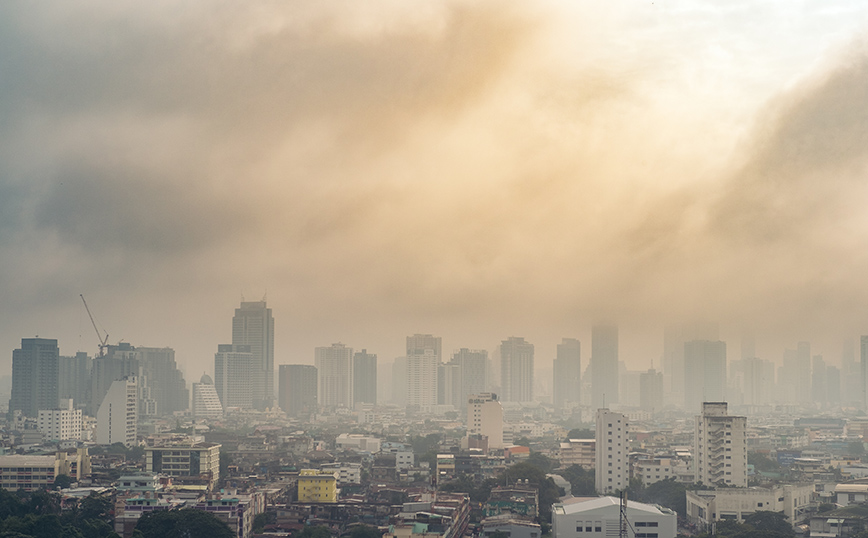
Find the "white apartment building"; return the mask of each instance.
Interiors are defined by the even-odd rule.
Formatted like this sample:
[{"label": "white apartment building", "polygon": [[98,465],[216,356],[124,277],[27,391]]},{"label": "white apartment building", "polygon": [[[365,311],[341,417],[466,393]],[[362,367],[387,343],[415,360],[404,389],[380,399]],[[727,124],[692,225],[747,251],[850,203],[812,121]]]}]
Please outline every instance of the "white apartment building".
[{"label": "white apartment building", "polygon": [[337,473],[337,479],[338,485],[353,484],[357,485],[361,483],[361,463],[341,462],[336,462],[334,463],[321,464],[321,470],[326,471],[333,471]]},{"label": "white apartment building", "polygon": [[678,482],[685,483],[693,483],[694,479],[694,472],[690,465],[689,461],[678,458],[662,457],[658,458],[645,459],[636,461],[634,465],[634,476],[640,479],[645,486],[661,481],[673,479]]},{"label": "white apartment building", "polygon": [[611,493],[626,488],[629,484],[628,438],[627,431],[628,423],[626,417],[622,414],[604,408],[597,411],[596,428],[596,453],[595,457],[596,465],[595,474],[596,488],[597,492],[602,494]]},{"label": "white apartment building", "polygon": [[503,430],[503,409],[497,395],[493,393],[483,393],[470,396],[468,400],[467,417],[467,435],[482,435],[487,436],[489,449],[499,449],[504,447]]},{"label": "white apartment building", "polygon": [[202,418],[218,418],[223,416],[223,407],[220,400],[215,386],[210,376],[203,374],[198,383],[192,383],[192,400],[191,413],[193,417]]},{"label": "white apartment building", "polygon": [[60,408],[48,410],[39,410],[37,426],[44,439],[49,440],[80,440],[82,433],[82,410],[73,408],[73,399],[64,399],[60,401]]},{"label": "white apartment building", "polygon": [[695,417],[694,441],[694,481],[708,485],[723,484],[728,486],[747,487],[747,467],[746,417],[727,415],[727,402],[703,402],[702,407],[702,414]]},{"label": "white apartment building", "polygon": [[[602,538],[620,535],[620,498],[605,496],[603,497],[574,497],[552,505],[552,525],[553,535],[557,538]],[[674,511],[658,506],[628,500],[626,508],[627,519],[630,523],[626,532],[629,538],[675,538],[677,533],[677,516]]]},{"label": "white apartment building", "polygon": [[806,485],[786,485],[773,488],[719,488],[715,490],[698,490],[686,492],[686,504],[687,516],[691,522],[701,525],[707,525],[715,521],[732,520],[743,522],[744,518],[758,511],[783,512],[792,525],[810,506],[814,488],[812,484]]},{"label": "white apartment building", "polygon": [[109,445],[119,442],[128,447],[135,445],[137,429],[137,379],[131,376],[113,382],[110,386],[97,411],[96,442],[101,445]]}]

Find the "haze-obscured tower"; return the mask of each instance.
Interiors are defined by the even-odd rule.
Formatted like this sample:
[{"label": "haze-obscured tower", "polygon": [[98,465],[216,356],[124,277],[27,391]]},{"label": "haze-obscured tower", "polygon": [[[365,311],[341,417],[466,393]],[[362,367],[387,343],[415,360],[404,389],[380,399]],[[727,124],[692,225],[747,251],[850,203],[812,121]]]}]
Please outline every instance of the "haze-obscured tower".
[{"label": "haze-obscured tower", "polygon": [[533,402],[534,366],[534,348],[533,344],[526,342],[523,337],[510,337],[502,342],[500,348],[501,368],[502,400],[508,402]]},{"label": "haze-obscured tower", "polygon": [[466,407],[470,395],[481,394],[485,391],[487,385],[486,381],[488,372],[488,352],[485,350],[477,350],[462,348],[453,354],[451,361],[459,366],[461,382],[459,399],[461,408]]},{"label": "haze-obscured tower", "polygon": [[685,342],[684,358],[685,362],[685,410],[695,412],[700,411],[702,402],[707,401],[713,401],[722,402],[726,400],[726,382],[727,378],[726,357],[726,343],[721,341],[694,340]]},{"label": "haze-obscured tower", "polygon": [[366,349],[362,349],[360,352],[356,352],[353,357],[353,403],[377,404],[377,355],[367,353]]},{"label": "haze-obscured tower", "polygon": [[340,407],[353,408],[353,363],[352,358],[353,350],[341,343],[336,343],[328,347],[315,347],[315,365],[317,369],[318,383],[318,402],[319,406],[334,408]]},{"label": "haze-obscured tower", "polygon": [[36,419],[40,409],[54,409],[59,407],[59,350],[56,339],[34,338],[26,338],[21,340],[21,348],[12,351],[12,391],[9,406],[10,416],[15,410],[20,410],[24,416]]},{"label": "haze-obscured tower", "polygon": [[274,323],[271,310],[264,300],[259,302],[242,302],[240,308],[236,309],[232,324],[232,345],[250,345],[250,352],[253,357],[253,392],[255,396],[254,407],[261,409],[272,406],[274,402]]},{"label": "haze-obscured tower", "polygon": [[653,413],[658,412],[663,409],[663,374],[652,368],[647,371],[640,374],[639,387],[639,394],[640,406],[642,409]]},{"label": "haze-obscured tower", "polygon": [[619,339],[617,326],[609,325],[594,325],[592,329],[592,334],[590,368],[592,388],[591,401],[592,408],[605,408],[611,404],[619,402],[619,380],[618,376],[619,366]]},{"label": "haze-obscured tower", "polygon": [[59,400],[72,399],[75,407],[80,409],[88,405],[89,401],[89,396],[92,360],[85,352],[77,352],[75,356],[63,356],[59,357]]},{"label": "haze-obscured tower", "polygon": [[860,355],[861,377],[861,396],[863,409],[868,411],[868,335],[862,335],[860,341]]},{"label": "haze-obscured tower", "polygon": [[282,410],[290,417],[296,417],[309,416],[316,413],[318,404],[317,399],[318,376],[316,367],[311,365],[288,364],[279,366],[279,403]]},{"label": "haze-obscured tower", "polygon": [[257,370],[258,361],[251,352],[249,345],[221,344],[215,356],[215,389],[225,411],[230,408],[247,409],[252,409],[257,398],[256,392],[260,379]]},{"label": "haze-obscured tower", "polygon": [[572,338],[563,338],[561,343],[557,347],[557,355],[553,364],[553,403],[556,408],[562,408],[570,404],[578,405],[581,401],[581,345],[579,340]]},{"label": "haze-obscured tower", "polygon": [[407,405],[419,410],[428,411],[438,403],[438,367],[441,363],[442,353],[441,337],[436,337],[429,334],[417,334],[406,337],[406,365]]}]

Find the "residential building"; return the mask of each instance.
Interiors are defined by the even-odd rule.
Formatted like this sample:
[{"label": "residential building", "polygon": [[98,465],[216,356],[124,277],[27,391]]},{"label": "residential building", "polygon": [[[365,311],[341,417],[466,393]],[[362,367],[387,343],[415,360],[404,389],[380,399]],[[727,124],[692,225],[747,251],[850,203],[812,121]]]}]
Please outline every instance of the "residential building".
[{"label": "residential building", "polygon": [[534,346],[526,341],[521,337],[511,337],[502,342],[500,347],[502,399],[506,402],[534,402],[533,394],[534,377]]},{"label": "residential building", "polygon": [[460,400],[462,389],[461,368],[458,363],[453,361],[448,363],[442,363],[438,365],[437,374],[437,384],[438,390],[437,401],[438,405],[447,406],[451,406],[456,410],[462,407]]},{"label": "residential building", "polygon": [[458,365],[460,372],[460,387],[458,391],[457,397],[460,403],[459,406],[462,409],[466,408],[469,397],[474,394],[480,394],[486,391],[489,359],[487,350],[477,350],[465,348],[461,348],[457,352],[453,353],[451,362]]},{"label": "residential building", "polygon": [[183,375],[177,366],[174,349],[166,347],[160,348],[138,346],[135,350],[140,369],[138,373],[139,391],[139,416],[171,416],[178,412],[182,412],[188,409],[190,395]]},{"label": "residential building", "polygon": [[[621,523],[621,500],[615,497],[605,496],[601,497],[573,497],[552,505],[552,525],[553,535],[558,538],[601,538],[620,535]],[[627,500],[625,514],[629,524],[627,533],[630,538],[675,538],[677,534],[677,514],[668,508]]]},{"label": "residential building", "polygon": [[695,482],[710,485],[720,484],[728,486],[747,487],[747,460],[746,417],[727,415],[727,402],[704,402],[702,406],[702,414],[695,417],[694,440],[693,452],[694,456]]},{"label": "residential building", "polygon": [[279,366],[279,404],[282,410],[289,416],[293,417],[308,416],[317,412],[318,401],[318,376],[317,367],[309,365],[288,364]]},{"label": "residential building", "polygon": [[137,424],[137,378],[129,376],[113,382],[110,386],[97,410],[96,419],[96,443],[102,445],[110,445],[116,443],[122,443],[128,448],[133,446],[136,442]]},{"label": "residential building", "polygon": [[642,372],[639,377],[639,406],[644,410],[653,413],[661,411],[663,408],[664,384],[662,372],[658,372],[652,368],[646,372]]},{"label": "residential building", "polygon": [[626,417],[622,414],[604,408],[597,411],[596,423],[595,486],[598,493],[605,494],[622,490],[629,485],[629,467],[628,422]]},{"label": "residential building", "polygon": [[261,387],[261,380],[257,380],[260,373],[258,369],[258,358],[252,353],[250,345],[230,344],[220,344],[215,355],[215,389],[224,410],[232,408],[243,409],[253,409],[256,401],[261,400],[261,396],[257,396],[257,387]]},{"label": "residential building", "polygon": [[540,525],[524,518],[517,517],[511,514],[505,514],[484,518],[480,523],[482,530],[481,537],[490,538],[494,535],[499,536],[507,536],[510,538],[540,538],[542,535]]},{"label": "residential building", "polygon": [[299,473],[297,485],[298,489],[298,503],[333,503],[337,502],[337,488],[338,472],[330,470],[302,469]]},{"label": "residential building", "polygon": [[[252,376],[252,393],[255,397],[254,404],[255,409],[264,409],[273,405],[274,397],[274,319],[271,311],[264,300],[257,302],[242,302],[240,308],[236,309],[232,322],[232,345],[249,345],[249,351],[252,355],[253,369]],[[231,406],[221,398],[226,408]]]},{"label": "residential building", "polygon": [[62,451],[52,455],[16,455],[0,456],[0,487],[8,491],[16,491],[20,489],[30,491],[53,489],[53,483],[58,476],[65,475],[77,481],[90,476],[90,458],[86,449],[78,449],[73,455]]},{"label": "residential building", "polygon": [[603,408],[619,402],[619,344],[618,327],[611,325],[594,325],[592,329],[591,355],[590,362],[591,388],[591,406],[596,409]]},{"label": "residential building", "polygon": [[768,488],[755,487],[749,488],[718,488],[714,490],[688,490],[686,494],[686,516],[691,522],[703,526],[709,525],[715,521],[728,520],[743,522],[746,517],[758,511],[783,512],[788,521],[792,524],[800,520],[811,504],[814,491],[813,483],[805,485],[785,485]]},{"label": "residential building", "polygon": [[[438,403],[438,367],[441,363],[442,353],[442,347],[441,338],[428,334],[417,334],[406,337],[406,395],[408,407],[422,411],[431,411]],[[401,383],[401,379],[397,379],[393,382]]]},{"label": "residential building", "polygon": [[193,383],[192,388],[192,400],[191,413],[193,417],[200,418],[220,418],[223,414],[223,408],[213,381],[207,374],[203,374],[198,383]]},{"label": "residential building", "polygon": [[40,409],[53,409],[58,406],[59,384],[59,350],[56,339],[34,338],[23,338],[21,342],[21,348],[13,350],[12,359],[12,390],[9,405],[10,416],[16,411],[20,411],[25,417],[36,418]]},{"label": "residential building", "polygon": [[191,507],[195,509],[205,511],[224,521],[232,531],[234,536],[238,538],[250,538],[253,534],[253,526],[255,517],[265,511],[265,492],[254,492],[246,495],[230,494],[217,494],[212,497],[201,500]]},{"label": "residential building", "polygon": [[489,449],[499,449],[504,447],[503,436],[503,409],[497,395],[493,393],[483,393],[476,395],[471,395],[468,400],[467,417],[467,437],[477,435],[487,436]]},{"label": "residential building", "polygon": [[338,485],[361,485],[361,463],[345,462],[336,462],[334,463],[325,463],[321,465],[321,470],[336,472],[338,477]]},{"label": "residential building", "polygon": [[90,386],[92,359],[86,352],[77,352],[75,356],[59,356],[58,399],[72,399],[76,408],[83,408],[89,404],[88,394]]},{"label": "residential building", "polygon": [[557,355],[553,364],[553,403],[556,408],[570,407],[581,403],[581,345],[579,340],[572,338],[563,338],[561,343],[557,347]]},{"label": "residential building", "polygon": [[639,478],[645,486],[666,480],[674,480],[681,483],[692,484],[694,481],[694,472],[688,460],[672,457],[655,457],[647,459],[641,459],[635,462],[634,467],[634,477]]},{"label": "residential building", "polygon": [[377,404],[377,354],[368,354],[365,348],[353,355],[353,403],[373,404]]},{"label": "residential building", "polygon": [[134,377],[138,378],[140,371],[138,356],[133,346],[128,343],[118,343],[120,344],[107,346],[106,354],[93,359],[91,365],[90,400],[85,413],[91,416],[96,416],[97,411],[112,384],[116,381],[128,377]]},{"label": "residential building", "polygon": [[564,468],[574,465],[578,465],[587,470],[596,469],[596,439],[569,439],[565,442],[561,442],[559,446],[559,462],[561,467]]},{"label": "residential building", "polygon": [[44,439],[51,441],[72,440],[81,440],[82,428],[82,409],[74,409],[74,403],[72,399],[65,399],[61,401],[61,406],[57,408],[48,410],[40,410],[37,423],[39,431],[42,433]]},{"label": "residential building", "polygon": [[315,347],[315,363],[318,379],[318,388],[317,397],[319,406],[329,408],[353,408],[353,402],[353,350],[341,343],[336,343],[328,347]]},{"label": "residential building", "polygon": [[221,444],[203,442],[190,444],[175,444],[164,446],[150,446],[145,448],[146,473],[160,473],[177,478],[189,477],[201,480],[211,488],[217,485],[220,474],[219,468]]}]

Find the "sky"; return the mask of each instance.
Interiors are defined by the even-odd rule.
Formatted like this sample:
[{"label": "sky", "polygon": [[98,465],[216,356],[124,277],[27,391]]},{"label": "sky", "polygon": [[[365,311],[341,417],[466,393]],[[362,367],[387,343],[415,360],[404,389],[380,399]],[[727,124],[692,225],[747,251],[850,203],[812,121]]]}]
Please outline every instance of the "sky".
[{"label": "sky", "polygon": [[276,320],[275,363],[313,363],[313,347],[339,342],[378,354],[386,364],[402,353],[405,335],[428,332],[442,336],[444,349],[494,348],[508,336],[523,336],[536,345],[538,367],[549,367],[560,337],[580,337],[587,362],[593,323],[617,323],[621,329],[621,356],[632,369],[659,364],[664,323],[698,320],[719,321],[733,359],[743,331],[755,333],[759,356],[779,362],[784,348],[806,339],[832,363],[838,362],[842,343],[868,331],[868,41],[868,4],[861,2],[655,0],[651,2],[337,1],[255,2],[14,1],[0,3],[0,349],[0,373],[11,369],[11,353],[23,337],[58,338],[62,354],[97,350],[97,340],[78,294],[83,294],[110,342],[173,348],[189,380],[211,371],[217,344],[230,342],[231,316],[240,301],[266,298]]}]

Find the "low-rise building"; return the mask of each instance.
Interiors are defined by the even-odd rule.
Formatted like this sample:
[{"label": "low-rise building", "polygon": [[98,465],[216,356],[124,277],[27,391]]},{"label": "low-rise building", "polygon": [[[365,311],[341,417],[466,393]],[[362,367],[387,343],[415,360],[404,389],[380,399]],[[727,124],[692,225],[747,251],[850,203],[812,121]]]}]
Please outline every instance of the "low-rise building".
[{"label": "low-rise building", "polygon": [[[620,529],[621,499],[608,496],[602,497],[574,497],[552,505],[552,525],[553,533],[556,538],[603,538],[609,536],[618,536]],[[675,538],[677,531],[677,517],[674,511],[656,505],[627,501],[626,515],[632,529],[631,538]]]},{"label": "low-rise building", "polygon": [[188,477],[200,480],[210,488],[215,487],[219,479],[219,466],[220,444],[203,442],[186,445],[182,444],[162,446],[150,446],[145,448],[146,472],[151,473],[161,473],[173,477]]},{"label": "low-rise building", "polygon": [[56,478],[61,475],[65,475],[77,481],[90,475],[90,459],[86,449],[82,448],[71,454],[64,452],[58,452],[54,455],[18,455],[0,456],[0,487],[10,491],[21,489],[28,491],[51,488]]},{"label": "low-rise building", "polygon": [[785,485],[772,488],[723,488],[715,490],[704,490],[686,491],[687,517],[694,523],[701,525],[708,525],[715,521],[732,520],[743,522],[745,517],[759,511],[783,512],[791,524],[806,512],[811,503],[814,487],[811,483],[804,485]]},{"label": "low-rise building", "polygon": [[303,503],[333,503],[337,502],[337,488],[338,472],[329,470],[303,469],[299,471],[298,482],[298,502]]},{"label": "low-rise building", "polygon": [[588,470],[595,469],[595,455],[596,439],[569,439],[568,441],[560,443],[559,452],[559,460],[561,467],[568,467],[572,465],[578,465]]},{"label": "low-rise building", "polygon": [[541,538],[541,529],[540,525],[528,520],[521,518],[517,518],[509,514],[490,517],[483,519],[481,523],[482,529],[482,536],[489,538],[495,533],[504,533],[510,538]]},{"label": "low-rise building", "polygon": [[361,484],[361,463],[341,462],[336,462],[334,463],[326,463],[321,466],[321,470],[336,472],[338,473],[338,485],[344,485],[353,484],[357,485]]}]

